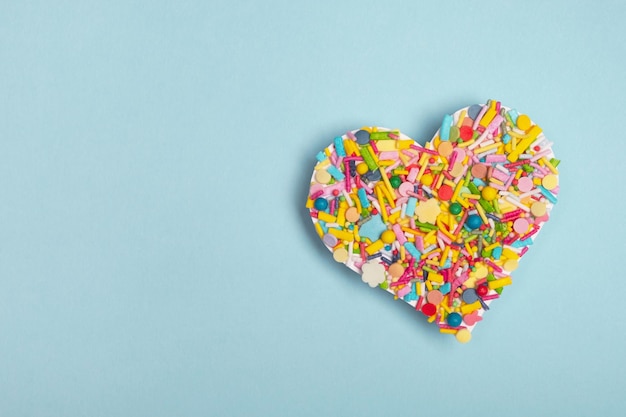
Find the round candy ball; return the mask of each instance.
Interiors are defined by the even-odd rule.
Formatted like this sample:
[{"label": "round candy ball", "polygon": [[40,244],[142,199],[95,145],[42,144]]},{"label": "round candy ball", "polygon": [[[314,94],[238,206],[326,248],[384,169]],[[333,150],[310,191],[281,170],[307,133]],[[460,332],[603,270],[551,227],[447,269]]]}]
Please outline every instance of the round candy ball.
[{"label": "round candy ball", "polygon": [[498,191],[494,188],[489,186],[485,186],[482,190],[481,194],[484,199],[488,201],[491,201],[497,198],[498,195]]},{"label": "round candy ball", "polygon": [[488,286],[486,285],[481,285],[476,288],[476,292],[479,296],[483,297],[487,295],[489,291]]},{"label": "round candy ball", "polygon": [[319,197],[321,198],[317,198],[314,203],[314,206],[316,210],[321,211],[326,210],[328,207],[328,202],[326,199]]},{"label": "round candy ball", "polygon": [[466,221],[466,226],[472,230],[478,229],[482,224],[482,220],[479,215],[469,215]]},{"label": "round candy ball", "polygon": [[456,327],[460,326],[462,322],[462,318],[461,314],[454,312],[448,315],[446,320],[447,320],[448,325],[453,326],[451,327]]},{"label": "round candy ball", "polygon": [[461,204],[457,203],[451,203],[449,207],[449,212],[454,215],[457,215],[461,213],[462,209],[462,208]]},{"label": "round candy ball", "polygon": [[385,230],[381,235],[381,240],[386,244],[390,244],[394,242],[396,238],[395,234],[393,231],[389,230]]},{"label": "round candy ball", "polygon": [[401,185],[402,181],[399,176],[394,175],[389,179],[390,183],[391,186],[395,189],[396,189]]}]

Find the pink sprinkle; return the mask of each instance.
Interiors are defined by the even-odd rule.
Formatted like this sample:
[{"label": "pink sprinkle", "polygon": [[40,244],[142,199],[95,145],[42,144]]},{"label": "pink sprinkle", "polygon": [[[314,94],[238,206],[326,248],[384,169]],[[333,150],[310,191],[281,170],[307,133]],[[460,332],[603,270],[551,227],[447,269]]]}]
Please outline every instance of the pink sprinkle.
[{"label": "pink sprinkle", "polygon": [[473,124],[472,128],[473,130],[477,130],[480,121],[486,112],[488,108],[488,106],[487,105],[483,105]]},{"label": "pink sprinkle", "polygon": [[498,265],[494,264],[491,260],[487,259],[484,259],[484,262],[491,267],[497,272],[502,272],[503,270]]},{"label": "pink sprinkle", "polygon": [[393,139],[399,139],[399,136],[397,134],[389,132],[388,134],[388,138],[389,137]]},{"label": "pink sprinkle", "polygon": [[352,131],[348,131],[346,134],[350,139],[355,140],[356,140],[356,137]]},{"label": "pink sprinkle", "polygon": [[397,160],[398,158],[398,152],[396,151],[382,151],[384,152],[380,152],[379,157],[378,155],[379,159],[384,160]]},{"label": "pink sprinkle", "polygon": [[[415,241],[416,248],[421,252],[425,251],[424,250],[424,245],[423,238],[421,235],[417,235],[419,236],[416,236]],[[413,225],[413,229],[415,226],[416,225]]]},{"label": "pink sprinkle", "polygon": [[449,160],[449,162],[448,171],[452,169],[453,169],[454,166],[456,161],[457,157],[458,154],[455,152],[454,151]]},{"label": "pink sprinkle", "polygon": [[482,297],[483,300],[486,301],[487,301],[499,298],[499,294],[497,293],[493,293],[495,294],[489,294]]},{"label": "pink sprinkle", "polygon": [[414,182],[419,171],[417,168],[413,168],[409,171],[409,175],[407,177],[407,181],[410,182]]},{"label": "pink sprinkle", "polygon": [[421,307],[423,303],[423,298],[424,297],[420,296],[419,297],[416,304],[415,308],[416,310],[420,310]]},{"label": "pink sprinkle", "polygon": [[324,191],[322,190],[320,190],[312,194],[310,198],[313,200],[318,198],[319,197],[324,194]]},{"label": "pink sprinkle", "polygon": [[501,123],[504,119],[501,115],[497,114],[492,121],[491,121],[486,130],[488,132],[492,132],[498,128]]},{"label": "pink sprinkle", "polygon": [[377,155],[379,152],[376,145],[375,141],[370,140],[370,142],[369,142],[373,150]]},{"label": "pink sprinkle", "polygon": [[443,329],[450,329],[457,330],[464,329],[468,328],[466,326],[462,326],[454,327],[447,324],[439,324],[439,327]]},{"label": "pink sprinkle", "polygon": [[396,238],[401,245],[405,245],[403,244],[407,242],[406,237],[403,232],[400,225],[398,224],[394,224],[392,228],[396,236]]},{"label": "pink sprinkle", "polygon": [[491,154],[493,155],[489,155],[485,158],[485,162],[488,163],[502,163],[506,161],[507,159],[505,155],[499,155],[497,154],[495,155]]},{"label": "pink sprinkle", "polygon": [[507,181],[508,180],[510,176],[500,171],[501,170],[494,169],[492,172],[491,177],[499,180],[503,182],[503,183]]},{"label": "pink sprinkle", "polygon": [[396,295],[400,298],[401,298],[408,294],[411,290],[410,286],[407,285],[405,286],[399,290],[398,291]]},{"label": "pink sprinkle", "polygon": [[507,189],[508,188],[503,185],[501,185],[496,183],[490,182],[489,185],[491,187],[498,190],[502,191],[506,191]]}]

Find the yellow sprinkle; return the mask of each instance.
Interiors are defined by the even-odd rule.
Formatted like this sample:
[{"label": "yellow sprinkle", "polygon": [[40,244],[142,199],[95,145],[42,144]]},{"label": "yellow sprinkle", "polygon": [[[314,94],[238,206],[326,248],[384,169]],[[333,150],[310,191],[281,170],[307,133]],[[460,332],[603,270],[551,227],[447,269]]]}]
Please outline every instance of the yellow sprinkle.
[{"label": "yellow sprinkle", "polygon": [[473,152],[475,153],[473,154],[480,154],[491,150],[497,148],[501,146],[501,143],[498,142],[479,148]]},{"label": "yellow sprinkle", "polygon": [[395,162],[394,160],[379,160],[378,163],[378,165],[382,167],[389,166],[393,165]]},{"label": "yellow sprinkle", "polygon": [[443,299],[440,305],[448,314],[452,312],[450,308],[449,306],[448,308],[448,295],[446,295]]},{"label": "yellow sprinkle", "polygon": [[[438,218],[436,222],[436,223],[439,228],[439,230],[447,236],[454,241],[455,239],[456,241],[456,237],[453,235],[444,227],[442,222],[440,218]],[[446,246],[446,250],[447,249],[450,247]],[[450,230],[452,230],[451,227]]]},{"label": "yellow sprinkle", "polygon": [[362,211],[362,207],[360,203],[360,200],[356,194],[350,194],[350,195],[356,206],[359,213],[363,212]]},{"label": "yellow sprinkle", "polygon": [[542,161],[543,161],[548,168],[553,174],[558,175],[558,171],[557,168],[554,167],[546,157],[541,158],[541,160]]},{"label": "yellow sprinkle", "polygon": [[501,245],[497,242],[485,247],[485,251],[490,251]]},{"label": "yellow sprinkle", "polygon": [[400,246],[400,258],[403,262],[405,260],[406,254],[405,248],[402,244],[402,246]]},{"label": "yellow sprinkle", "polygon": [[343,227],[346,221],[345,217],[345,213],[347,209],[347,204],[345,201],[340,203],[340,206],[338,210],[336,223]]},{"label": "yellow sprinkle", "polygon": [[355,223],[353,231],[354,237],[354,238],[358,243],[361,239],[360,236],[358,232],[358,227]]},{"label": "yellow sprinkle", "polygon": [[471,140],[457,144],[457,148],[464,148],[469,146],[476,141],[473,140],[475,139],[471,139]]},{"label": "yellow sprinkle", "polygon": [[431,323],[436,319],[437,315],[436,314],[432,316],[427,319],[428,322]]},{"label": "yellow sprinkle", "polygon": [[427,286],[428,291],[432,291],[432,285],[430,281],[428,280],[425,281],[426,288]]},{"label": "yellow sprinkle", "polygon": [[350,232],[334,228],[330,228],[329,230],[328,228],[328,232],[333,235],[339,239],[347,241],[354,241],[354,234]]},{"label": "yellow sprinkle", "polygon": [[515,148],[507,157],[510,162],[515,162],[519,159],[519,155],[525,151],[535,140],[542,131],[538,125],[533,125],[528,132],[520,142],[519,144],[515,144],[515,141],[513,141]]},{"label": "yellow sprinkle", "polygon": [[307,199],[306,208],[310,208],[309,209],[314,207],[314,200],[313,200],[309,198]]},{"label": "yellow sprinkle", "polygon": [[503,247],[502,256],[507,258],[510,259],[518,260],[519,258],[519,254],[509,248],[504,248]]},{"label": "yellow sprinkle", "polygon": [[460,195],[464,198],[469,199],[475,199],[477,200],[481,198],[481,196],[476,194],[469,194],[463,193]]},{"label": "yellow sprinkle", "polygon": [[485,224],[489,224],[489,223],[484,210],[483,207],[479,204],[477,204],[476,206],[477,212],[478,210],[479,215],[484,223]]},{"label": "yellow sprinkle", "polygon": [[462,125],[467,113],[466,109],[462,110],[457,121],[457,127],[459,127],[459,129]]},{"label": "yellow sprinkle", "polygon": [[459,196],[458,198],[457,196],[457,202],[461,204],[464,208],[468,209],[470,205],[468,201]]},{"label": "yellow sprinkle", "polygon": [[450,248],[447,244],[442,254],[441,261],[440,259],[439,266],[442,267],[443,267],[448,257]]},{"label": "yellow sprinkle", "polygon": [[[382,168],[379,168],[383,181],[389,192],[389,196],[393,196],[394,195],[394,191],[390,183],[386,173]],[[394,199],[390,197],[390,206],[395,207]]]},{"label": "yellow sprinkle", "polygon": [[388,221],[387,211],[383,200],[382,193],[379,187],[375,187],[374,190],[378,200],[380,208],[380,211],[384,222]]},{"label": "yellow sprinkle", "polygon": [[397,140],[395,141],[396,143],[397,149],[401,150],[405,150],[410,148],[410,146],[415,142],[412,140]]},{"label": "yellow sprinkle", "polygon": [[377,252],[384,247],[385,243],[380,239],[367,246],[365,250],[369,255],[372,255]]},{"label": "yellow sprinkle", "polygon": [[402,230],[405,232],[410,233],[416,235],[423,235],[423,232],[419,231],[420,230],[413,229],[409,227],[402,227]]},{"label": "yellow sprinkle", "polygon": [[401,213],[400,211],[397,211],[388,216],[388,219],[390,223],[396,223],[400,217]]},{"label": "yellow sprinkle", "polygon": [[338,219],[334,216],[327,213],[323,211],[319,211],[318,214],[318,219],[323,221],[327,223],[335,223],[337,220]]},{"label": "yellow sprinkle", "polygon": [[490,289],[495,289],[510,285],[512,284],[512,280],[511,277],[505,277],[499,279],[488,282],[488,285]]},{"label": "yellow sprinkle", "polygon": [[324,236],[324,232],[319,222],[316,222],[315,225],[316,232],[317,232],[320,238],[322,238]]},{"label": "yellow sprinkle", "polygon": [[439,329],[440,333],[449,334],[455,334],[457,333],[457,329],[449,328],[441,328]]},{"label": "yellow sprinkle", "polygon": [[[393,188],[392,189],[390,183],[389,186],[391,189],[391,191],[386,188],[387,187],[380,186],[381,190],[392,208],[396,207]],[[385,174],[383,178],[387,178]],[[389,182],[388,178],[386,182]]]},{"label": "yellow sprinkle", "polygon": [[480,302],[476,300],[476,302],[469,304],[464,305],[461,307],[461,311],[464,315],[480,309],[482,306]]},{"label": "yellow sprinkle", "polygon": [[454,191],[453,195],[451,199],[451,202],[456,202],[457,199],[463,186],[463,181],[459,181],[457,185],[456,183],[456,187]]}]

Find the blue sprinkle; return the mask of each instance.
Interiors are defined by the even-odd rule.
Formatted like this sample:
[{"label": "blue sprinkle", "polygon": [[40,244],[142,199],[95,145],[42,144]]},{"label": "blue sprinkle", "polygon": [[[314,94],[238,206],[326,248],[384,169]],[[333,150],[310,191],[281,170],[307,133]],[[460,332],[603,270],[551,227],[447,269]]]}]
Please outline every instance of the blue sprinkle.
[{"label": "blue sprinkle", "polygon": [[504,144],[506,145],[507,144],[510,142],[511,138],[508,134],[505,134],[502,139]]},{"label": "blue sprinkle", "polygon": [[449,293],[451,289],[451,284],[449,283],[444,283],[439,289],[440,292],[444,295],[445,295]]},{"label": "blue sprinkle", "polygon": [[367,200],[367,195],[365,189],[361,188],[360,187],[357,191],[357,194],[359,198],[361,205],[364,208],[368,208],[370,205],[370,203],[368,199]]},{"label": "blue sprinkle", "polygon": [[318,222],[320,225],[324,233],[324,234],[328,233],[328,228],[326,226],[326,222],[322,221],[323,220],[319,220]]},{"label": "blue sprinkle", "polygon": [[547,189],[540,185],[537,186],[537,187],[541,192],[551,203],[556,204],[557,202],[557,198],[548,190]]},{"label": "blue sprinkle", "polygon": [[405,301],[416,301],[418,298],[416,291],[416,285],[414,284],[412,284],[412,289],[409,293],[405,295],[404,300]]},{"label": "blue sprinkle", "polygon": [[330,165],[327,169],[327,172],[333,176],[336,180],[340,181],[344,179],[345,177],[343,173],[335,166],[334,165]]},{"label": "blue sprinkle", "polygon": [[516,125],[517,121],[517,119],[519,116],[518,112],[514,109],[511,109],[508,113],[509,117],[510,116],[513,123],[514,124]]},{"label": "blue sprinkle", "polygon": [[412,242],[407,242],[409,241],[405,242],[403,246],[405,247],[406,251],[410,253],[414,258],[418,259],[421,257],[421,253],[419,251]]},{"label": "blue sprinkle", "polygon": [[476,186],[484,186],[487,184],[479,178],[475,178],[474,177],[473,182]]},{"label": "blue sprinkle", "polygon": [[316,159],[320,162],[322,162],[327,159],[327,158],[326,154],[322,151],[321,151],[316,155]]},{"label": "blue sprinkle", "polygon": [[494,260],[499,260],[502,254],[502,247],[500,246],[498,246],[492,250],[492,256]]},{"label": "blue sprinkle", "polygon": [[417,199],[413,197],[409,197],[407,202],[406,211],[406,215],[411,216],[413,216],[414,215],[417,202]]},{"label": "blue sprinkle", "polygon": [[343,157],[347,156],[344,148],[343,141],[342,137],[335,137],[334,140],[335,150],[338,156]]},{"label": "blue sprinkle", "polygon": [[377,253],[376,253],[372,255],[367,256],[367,260],[371,260],[374,259],[381,257],[383,255],[379,252]]},{"label": "blue sprinkle", "polygon": [[452,125],[453,121],[452,116],[448,115],[445,115],[443,119],[440,131],[440,140],[443,141],[448,141],[449,139],[450,129]]}]

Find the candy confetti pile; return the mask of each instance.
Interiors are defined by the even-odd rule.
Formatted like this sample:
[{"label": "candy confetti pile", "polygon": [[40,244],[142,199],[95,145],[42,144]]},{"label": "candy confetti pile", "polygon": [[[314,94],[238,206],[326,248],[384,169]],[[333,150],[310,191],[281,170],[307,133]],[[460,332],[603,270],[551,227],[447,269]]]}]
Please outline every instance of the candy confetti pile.
[{"label": "candy confetti pile", "polygon": [[424,148],[398,130],[368,127],[346,133],[317,155],[317,163],[312,176],[307,204],[316,231],[336,261],[359,273],[363,281],[372,287],[378,286],[419,310],[444,333],[454,334],[459,342],[465,343],[471,339],[471,332],[493,300],[499,298],[504,288],[512,283],[511,275],[545,223],[558,195],[558,160],[539,126],[528,117],[495,101],[482,105],[474,105],[446,116],[434,138]]}]

